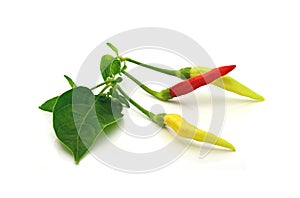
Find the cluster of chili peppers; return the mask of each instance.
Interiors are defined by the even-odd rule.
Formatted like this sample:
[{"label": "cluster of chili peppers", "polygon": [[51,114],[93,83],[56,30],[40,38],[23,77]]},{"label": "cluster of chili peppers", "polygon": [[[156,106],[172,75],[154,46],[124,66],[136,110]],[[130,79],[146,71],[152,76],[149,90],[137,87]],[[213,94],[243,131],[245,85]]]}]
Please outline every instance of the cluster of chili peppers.
[{"label": "cluster of chili peppers", "polygon": [[[91,88],[77,86],[71,78],[65,76],[72,89],[65,92],[59,96],[54,97],[48,100],[39,107],[41,110],[53,112],[53,126],[57,137],[73,154],[77,164],[91,146],[97,137],[103,130],[107,126],[114,123],[123,116],[122,112],[123,106],[130,107],[129,103],[132,104],[151,120],[158,125],[162,127],[169,127],[179,136],[201,142],[205,142],[216,145],[235,151],[235,147],[229,142],[219,137],[214,134],[200,129],[192,125],[178,114],[168,113],[155,114],[141,106],[125,93],[121,87],[122,75],[124,75],[133,81],[145,91],[160,100],[165,101],[190,93],[199,88],[208,84],[212,84],[221,88],[239,95],[248,97],[258,101],[264,101],[263,97],[241,83],[229,76],[227,74],[237,67],[234,65],[224,66],[213,69],[201,66],[193,67],[188,67],[177,70],[169,70],[145,64],[129,58],[121,57],[118,52],[118,49],[110,43],[106,44],[116,53],[115,57],[109,54],[103,55],[100,62],[100,70],[103,78],[103,82]],[[158,91],[152,90],[126,71],[126,62],[130,62],[140,66],[182,79],[182,81],[168,88]],[[102,86],[102,91],[95,95],[93,90],[97,89]],[[112,106],[116,105],[115,111],[113,112]],[[74,98],[78,100],[75,103]]]},{"label": "cluster of chili peppers", "polygon": [[[173,98],[187,94],[207,84],[212,84],[228,91],[236,93],[236,94],[248,97],[258,101],[264,101],[263,97],[241,83],[231,77],[226,75],[234,69],[235,69],[235,65],[224,66],[212,69],[211,68],[196,66],[198,67],[189,67],[178,70],[170,70],[156,67],[139,62],[130,58],[125,58],[121,57],[121,60],[131,62],[140,66],[183,79],[183,81],[159,92],[152,90],[130,74],[125,71],[121,72],[124,74],[130,79],[147,92],[160,100],[165,101],[169,100]],[[227,141],[217,136],[212,133],[201,130],[189,123],[178,114],[154,114],[142,107],[133,100],[118,86],[118,89],[125,98],[148,117],[157,124],[164,127],[168,126],[171,128],[180,136],[202,142],[205,142],[223,147],[235,151],[235,147]]]}]

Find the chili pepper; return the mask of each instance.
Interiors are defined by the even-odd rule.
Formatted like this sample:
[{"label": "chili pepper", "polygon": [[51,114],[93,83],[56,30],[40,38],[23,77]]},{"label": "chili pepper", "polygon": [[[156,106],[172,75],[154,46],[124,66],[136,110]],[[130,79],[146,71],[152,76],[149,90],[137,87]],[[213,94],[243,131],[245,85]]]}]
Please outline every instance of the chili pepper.
[{"label": "chili pepper", "polygon": [[221,77],[225,75],[231,71],[236,67],[235,65],[232,65],[228,66],[224,66],[217,68],[215,68],[207,72],[202,75],[198,75],[188,79],[175,85],[170,88],[169,87],[170,92],[170,96],[173,97],[184,95],[204,85],[208,84]]},{"label": "chili pepper", "polygon": [[157,92],[149,88],[145,85],[140,82],[135,78],[131,75],[125,71],[123,71],[124,74],[136,83],[143,89],[150,94],[161,100],[165,101],[173,98],[179,96],[187,94],[200,87],[210,83],[232,71],[236,66],[235,65],[232,65],[228,66],[224,66],[217,68],[211,70],[201,75],[195,76],[179,83],[169,88],[163,90],[159,92]]},{"label": "chili pepper", "polygon": [[232,144],[221,138],[220,138],[213,134],[197,128],[189,123],[179,115],[177,114],[167,114],[163,113],[159,114],[155,114],[145,109],[127,95],[121,88],[122,87],[117,86],[117,90],[119,90],[122,95],[132,104],[144,114],[157,124],[162,127],[168,126],[172,128],[178,135],[183,137],[193,139],[197,141],[210,143],[230,149],[235,152],[235,148]]},{"label": "chili pepper", "polygon": [[[228,91],[247,97],[260,101],[265,101],[264,97],[260,95],[241,83],[233,78],[229,76],[224,76],[216,80],[211,83],[212,84]],[[196,67],[188,68],[184,68],[179,70],[176,76],[180,77],[184,79],[188,78],[192,78],[207,72],[210,71],[210,68],[198,66]]]},{"label": "chili pepper", "polygon": [[166,114],[164,117],[164,124],[170,127],[180,136],[181,136],[185,138],[193,139],[197,141],[210,143],[213,144],[230,149],[230,150],[235,151],[235,147],[232,144],[225,140],[217,136],[212,133],[199,129],[188,122],[179,115],[175,114]]},{"label": "chili pepper", "polygon": [[[214,81],[212,84],[228,91],[260,101],[265,101],[264,97],[255,92],[241,83],[234,79],[228,76],[225,76],[220,79]],[[155,67],[154,66],[145,64],[129,58],[124,58],[122,59],[146,68],[170,75],[175,76],[184,80],[190,78],[200,75],[210,70],[210,68],[204,67],[196,67],[190,68],[192,67],[183,68],[179,70],[171,70]],[[166,97],[168,93],[166,91],[163,93],[161,93],[156,96],[154,95],[156,97],[162,100],[167,100],[171,98]]]}]

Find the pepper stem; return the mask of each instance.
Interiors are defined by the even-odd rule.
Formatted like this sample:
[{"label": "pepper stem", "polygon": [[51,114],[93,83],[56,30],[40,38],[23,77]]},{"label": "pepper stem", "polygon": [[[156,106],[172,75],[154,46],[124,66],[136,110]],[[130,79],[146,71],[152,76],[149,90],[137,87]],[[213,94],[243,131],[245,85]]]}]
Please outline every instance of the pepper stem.
[{"label": "pepper stem", "polygon": [[107,85],[100,91],[99,95],[102,95],[100,94],[104,93],[104,91],[108,89],[111,85]]},{"label": "pepper stem", "polygon": [[163,73],[174,76],[177,76],[178,75],[178,71],[176,70],[172,70],[160,68],[146,64],[140,62],[127,57],[123,58],[122,57],[122,61],[126,61],[131,62],[140,66],[150,69]]},{"label": "pepper stem", "polygon": [[134,82],[140,87],[148,93],[157,98],[163,101],[165,101],[171,98],[168,95],[168,90],[164,90],[160,92],[155,91],[151,89],[138,80],[133,76],[125,71],[122,71],[123,75],[124,74],[130,79]]},{"label": "pepper stem", "polygon": [[140,105],[128,96],[122,89],[119,85],[116,85],[116,87],[125,98],[138,109],[150,119],[154,122],[160,126],[163,126],[164,124],[164,119],[163,119],[166,114],[165,113],[155,114],[147,110]]},{"label": "pepper stem", "polygon": [[91,88],[91,90],[93,90],[106,84],[107,82],[106,81],[104,82],[99,84]]},{"label": "pepper stem", "polygon": [[151,112],[147,110],[140,105],[132,99],[123,91],[121,87],[117,85],[117,88],[124,97],[132,104],[144,114],[151,119],[156,115]]}]

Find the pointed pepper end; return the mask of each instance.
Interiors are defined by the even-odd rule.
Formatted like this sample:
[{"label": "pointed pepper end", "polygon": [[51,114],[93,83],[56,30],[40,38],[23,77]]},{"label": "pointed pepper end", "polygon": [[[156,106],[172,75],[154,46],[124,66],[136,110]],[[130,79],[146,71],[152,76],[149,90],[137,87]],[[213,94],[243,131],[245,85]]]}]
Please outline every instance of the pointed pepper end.
[{"label": "pointed pepper end", "polygon": [[220,138],[219,137],[219,142],[216,143],[216,145],[226,148],[230,149],[232,151],[236,151],[236,148],[233,146],[234,145],[224,139]]},{"label": "pointed pepper end", "polygon": [[252,94],[247,97],[249,97],[257,101],[265,101],[265,98],[262,96],[254,92]]},{"label": "pointed pepper end", "polygon": [[230,148],[234,153],[236,150],[236,149],[232,144],[232,147]]},{"label": "pointed pepper end", "polygon": [[227,74],[232,71],[232,70],[236,68],[236,65],[229,65],[227,66],[223,66],[218,68],[221,74],[221,76],[223,76]]},{"label": "pointed pepper end", "polygon": [[227,66],[227,67],[229,71],[229,72],[236,68],[236,65],[231,65]]},{"label": "pointed pepper end", "polygon": [[224,145],[221,146],[229,149],[234,152],[236,151],[236,148],[230,143],[228,142]]},{"label": "pointed pepper end", "polygon": [[256,99],[259,101],[265,101],[265,98],[264,97],[259,95],[260,96]]}]

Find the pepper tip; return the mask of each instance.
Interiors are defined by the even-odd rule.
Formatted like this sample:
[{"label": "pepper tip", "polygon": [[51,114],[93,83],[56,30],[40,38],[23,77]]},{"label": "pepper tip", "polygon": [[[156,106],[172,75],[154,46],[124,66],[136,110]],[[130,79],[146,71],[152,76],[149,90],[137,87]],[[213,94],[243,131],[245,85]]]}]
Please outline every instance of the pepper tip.
[{"label": "pepper tip", "polygon": [[258,94],[256,94],[256,95],[252,97],[254,99],[258,101],[265,101],[265,98],[262,96]]},{"label": "pepper tip", "polygon": [[222,66],[217,69],[220,71],[220,72],[222,76],[226,75],[227,74],[236,68],[236,65],[230,65],[226,66]]},{"label": "pepper tip", "polygon": [[235,69],[236,67],[236,65],[229,65],[228,68],[229,66],[231,70]]},{"label": "pepper tip", "polygon": [[261,96],[257,99],[260,101],[265,101],[265,98],[262,96]]}]

